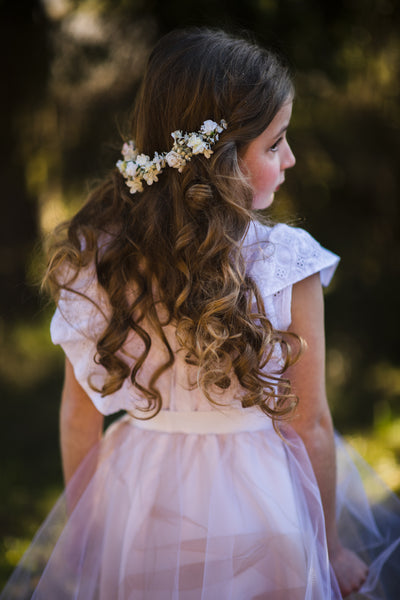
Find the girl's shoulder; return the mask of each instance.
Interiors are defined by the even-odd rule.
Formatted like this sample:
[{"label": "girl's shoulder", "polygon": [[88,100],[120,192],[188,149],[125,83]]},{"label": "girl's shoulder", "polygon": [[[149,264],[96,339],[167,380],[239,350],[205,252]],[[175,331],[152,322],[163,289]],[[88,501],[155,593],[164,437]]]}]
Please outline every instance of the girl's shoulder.
[{"label": "girl's shoulder", "polygon": [[321,281],[324,286],[328,285],[340,260],[336,254],[326,249],[305,230],[280,223],[272,226],[265,225],[254,220],[250,226],[243,245],[243,252],[248,265],[249,274],[254,277],[265,295],[273,294],[320,271]]}]

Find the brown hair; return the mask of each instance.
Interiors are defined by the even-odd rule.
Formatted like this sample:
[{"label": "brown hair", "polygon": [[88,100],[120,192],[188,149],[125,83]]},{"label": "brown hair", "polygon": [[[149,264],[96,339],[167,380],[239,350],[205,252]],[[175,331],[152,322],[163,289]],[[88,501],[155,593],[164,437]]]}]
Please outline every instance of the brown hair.
[{"label": "brown hair", "polygon": [[[145,187],[143,192],[131,196],[120,173],[115,169],[103,184],[94,190],[81,210],[66,224],[67,236],[53,244],[46,279],[56,299],[60,290],[71,286],[80,269],[94,262],[99,282],[107,294],[111,310],[109,322],[97,343],[97,360],[109,372],[101,391],[103,395],[111,394],[120,388],[127,376],[148,400],[149,409],[160,410],[163,402],[156,384],[158,377],[174,363],[174,354],[162,328],[167,323],[175,324],[177,337],[189,363],[198,366],[197,382],[210,401],[216,401],[212,390],[229,388],[233,372],[244,389],[243,406],[257,405],[275,420],[290,414],[295,402],[287,380],[277,386],[277,378],[268,372],[268,362],[276,343],[283,348],[285,360],[282,373],[293,360],[287,334],[275,330],[267,318],[257,285],[247,273],[241,246],[254,214],[251,209],[252,192],[240,169],[239,154],[245,146],[265,130],[293,91],[288,70],[274,54],[246,40],[231,36],[219,30],[191,29],[174,31],[162,38],[151,53],[133,114],[128,137],[135,139],[138,150],[149,155],[170,150],[173,130],[197,131],[205,120],[227,120],[228,128],[222,133],[211,157],[195,156],[182,172],[167,167],[154,185]],[[147,387],[140,386],[137,376],[150,350],[151,338],[144,325],[144,317],[161,339],[169,354],[166,362],[154,372]],[[144,351],[131,371],[119,352],[132,329],[144,341]],[[61,266],[68,263],[76,273],[66,282],[60,280]],[[111,234],[105,248],[99,253],[99,238],[106,233]],[[135,285],[136,297],[128,301],[127,286],[130,282]],[[157,302],[162,304],[167,319],[161,323]]]}]

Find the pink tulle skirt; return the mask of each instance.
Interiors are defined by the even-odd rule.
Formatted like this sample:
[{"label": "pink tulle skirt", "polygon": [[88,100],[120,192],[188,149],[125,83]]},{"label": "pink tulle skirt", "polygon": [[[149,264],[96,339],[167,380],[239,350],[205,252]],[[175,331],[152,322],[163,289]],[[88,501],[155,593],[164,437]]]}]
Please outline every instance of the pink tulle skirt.
[{"label": "pink tulle skirt", "polygon": [[[45,522],[1,595],[1,599],[72,600],[337,600],[342,597],[328,560],[323,515],[319,492],[307,454],[299,438],[290,428],[285,432],[286,441],[281,441],[264,416],[262,425],[249,422],[245,430],[235,422],[224,426],[223,421],[209,429],[211,411],[193,427],[176,427],[169,419],[138,426],[137,421],[126,415],[108,429],[102,441],[85,460]],[[369,575],[361,591],[351,598],[397,600],[400,596],[400,502],[356,454],[337,436],[338,487],[337,494],[337,516],[340,536],[344,545],[356,551],[369,565]],[[185,413],[182,422],[194,422],[196,413]]]}]

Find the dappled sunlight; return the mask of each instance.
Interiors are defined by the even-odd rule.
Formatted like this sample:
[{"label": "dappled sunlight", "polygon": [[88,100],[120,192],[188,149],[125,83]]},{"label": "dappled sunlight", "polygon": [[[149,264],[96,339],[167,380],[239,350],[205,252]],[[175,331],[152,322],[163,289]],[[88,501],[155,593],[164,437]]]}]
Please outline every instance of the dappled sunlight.
[{"label": "dappled sunlight", "polygon": [[361,432],[355,432],[345,437],[350,443],[371,466],[391,489],[400,494],[400,417],[383,426],[375,427],[374,429]]},{"label": "dappled sunlight", "polygon": [[387,362],[379,362],[373,369],[371,373],[371,379],[370,377],[371,384],[378,393],[387,396],[396,397],[398,402],[400,398],[400,366],[391,364]]},{"label": "dappled sunlight", "polygon": [[70,207],[65,205],[60,189],[52,189],[48,188],[45,194],[42,195],[39,208],[39,214],[41,231],[43,235],[51,234],[55,227],[61,223],[72,217],[72,211],[67,209]]},{"label": "dappled sunlight", "polygon": [[[116,119],[122,105],[132,103],[156,29],[155,20],[149,16],[130,21],[123,18],[118,11],[104,13],[104,4],[100,2],[86,1],[78,3],[66,0],[43,0],[42,4],[47,16],[54,24],[49,31],[49,43],[53,47],[46,95],[39,107],[20,116],[20,128],[26,131],[20,150],[23,156],[27,192],[37,198],[38,223],[41,233],[46,235],[58,224],[71,216],[83,202],[86,191],[78,168],[68,173],[68,163],[80,163],[76,156],[82,154],[82,144],[86,144],[90,156],[84,162],[89,164],[84,176],[98,175],[96,161],[100,149],[108,140],[117,138]],[[98,116],[99,109],[109,103],[108,123]]]},{"label": "dappled sunlight", "polygon": [[63,354],[59,349],[54,347],[50,338],[49,329],[50,317],[46,314],[32,322],[21,321],[10,325],[3,322],[1,326],[3,331],[0,341],[0,377],[3,383],[10,386],[14,386],[16,390],[24,390],[28,393],[31,388],[48,377],[49,373],[54,372],[64,362]]},{"label": "dappled sunlight", "polygon": [[[378,106],[383,108],[386,114],[390,114],[398,119],[398,110],[396,104],[400,89],[398,77],[400,54],[399,38],[390,37],[383,41],[382,47],[377,49],[370,39],[361,46],[357,39],[349,39],[342,47],[338,55],[338,62],[348,73],[347,93],[345,98],[348,105]],[[384,103],[381,102],[384,97]]]},{"label": "dappled sunlight", "polygon": [[24,538],[14,537],[5,537],[3,541],[3,547],[4,559],[8,567],[13,567],[13,568],[17,566],[23,555],[28,548],[31,541],[29,537]]},{"label": "dappled sunlight", "polygon": [[[38,527],[53,507],[60,495],[62,491],[61,487],[50,486],[44,489],[33,505],[30,498],[30,514],[27,519],[26,510],[19,516],[25,520],[24,528],[26,532],[26,536],[6,536],[1,540],[2,549],[1,553],[4,564],[2,568],[10,569],[16,567],[20,560],[32,541],[32,537],[36,532]],[[25,506],[27,503],[28,498],[25,498]]]}]

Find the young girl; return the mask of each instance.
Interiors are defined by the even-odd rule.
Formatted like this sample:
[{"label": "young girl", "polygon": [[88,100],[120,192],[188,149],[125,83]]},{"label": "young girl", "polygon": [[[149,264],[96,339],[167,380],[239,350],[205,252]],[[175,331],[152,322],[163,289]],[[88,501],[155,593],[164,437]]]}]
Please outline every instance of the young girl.
[{"label": "young girl", "polygon": [[[293,87],[287,70],[272,53],[218,31],[198,29],[170,33],[152,50],[129,133],[118,165],[67,226],[67,234],[53,246],[47,277],[58,304],[51,327],[52,338],[67,354],[61,412],[61,441],[66,490],[4,591],[1,598],[69,599],[234,600],[336,600],[358,591],[357,598],[398,598],[400,580],[395,566],[400,541],[399,502],[373,480],[374,505],[370,507],[356,467],[334,435],[324,385],[324,338],[322,285],[328,285],[339,259],[302,230],[283,225],[267,226],[255,211],[269,207],[295,160],[286,137],[292,112]],[[126,411],[103,435],[103,415]]]}]

